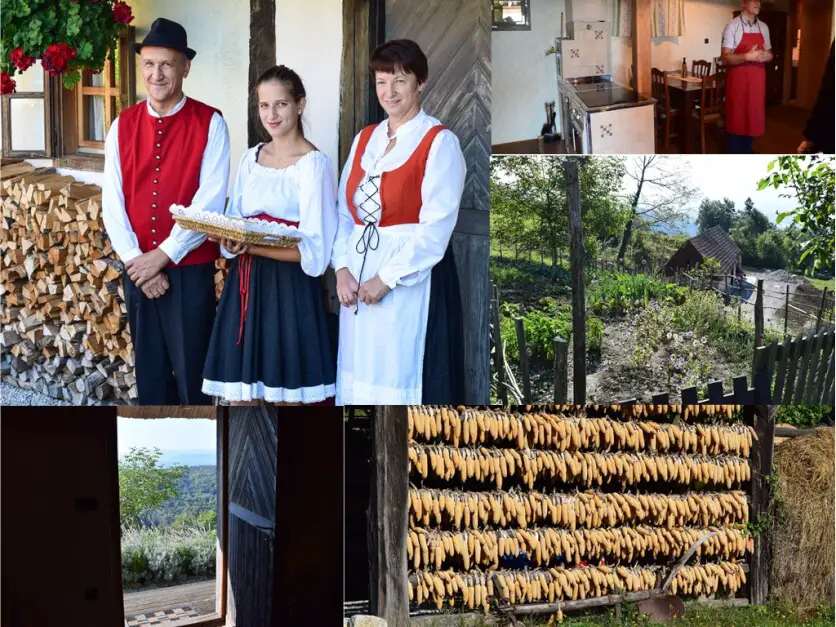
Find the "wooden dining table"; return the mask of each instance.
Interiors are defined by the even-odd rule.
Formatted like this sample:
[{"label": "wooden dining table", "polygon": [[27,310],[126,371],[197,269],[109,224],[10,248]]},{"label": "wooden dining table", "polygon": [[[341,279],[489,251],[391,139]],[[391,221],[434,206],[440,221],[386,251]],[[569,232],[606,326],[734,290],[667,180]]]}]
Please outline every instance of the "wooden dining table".
[{"label": "wooden dining table", "polygon": [[695,133],[694,126],[695,120],[692,115],[694,108],[694,101],[695,95],[700,97],[702,90],[702,82],[699,77],[687,76],[685,80],[682,79],[681,72],[669,72],[667,75],[668,84],[669,88],[681,92],[681,98],[683,102],[683,121],[682,132],[685,138],[684,153],[689,154],[694,154],[694,137]]}]

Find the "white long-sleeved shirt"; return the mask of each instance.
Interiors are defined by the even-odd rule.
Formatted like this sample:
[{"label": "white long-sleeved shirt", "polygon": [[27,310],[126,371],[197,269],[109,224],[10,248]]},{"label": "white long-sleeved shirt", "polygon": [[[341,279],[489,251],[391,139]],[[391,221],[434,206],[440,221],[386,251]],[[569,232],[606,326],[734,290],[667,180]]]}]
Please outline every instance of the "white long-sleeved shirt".
[{"label": "white long-sleeved shirt", "polygon": [[[105,166],[102,193],[102,211],[104,224],[113,249],[124,263],[143,254],[127,214],[123,189],[118,134],[118,117],[112,124],[105,141]],[[230,166],[230,144],[228,128],[222,116],[216,112],[211,118],[207,144],[202,158],[198,189],[192,200],[190,207],[223,214],[224,210]],[[202,244],[206,238],[204,234],[182,228],[175,223],[168,237],[160,243],[159,247],[174,263],[178,263],[190,252]],[[165,117],[176,115],[186,103],[186,95],[181,100]],[[161,117],[151,106],[150,102],[146,101],[148,113],[155,117]]]},{"label": "white long-sleeved shirt", "polygon": [[[333,170],[329,157],[318,151],[309,152],[291,166],[279,169],[263,166],[256,161],[262,143],[247,150],[239,161],[237,173],[226,212],[227,217],[248,218],[263,214],[298,224],[298,232],[302,239],[298,246],[301,258],[300,264],[303,272],[312,277],[318,277],[324,273],[330,260],[338,222]],[[221,253],[228,258],[236,257],[221,246]]]}]

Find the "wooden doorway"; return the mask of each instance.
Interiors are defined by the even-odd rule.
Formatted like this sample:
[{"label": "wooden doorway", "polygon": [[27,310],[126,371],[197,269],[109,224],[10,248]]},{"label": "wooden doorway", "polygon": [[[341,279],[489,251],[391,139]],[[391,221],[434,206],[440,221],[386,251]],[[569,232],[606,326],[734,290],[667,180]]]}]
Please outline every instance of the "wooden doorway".
[{"label": "wooden doorway", "polygon": [[491,91],[490,53],[491,31],[490,4],[481,0],[463,0],[456,2],[441,0],[344,0],[344,42],[342,100],[340,119],[340,167],[345,163],[355,134],[366,125],[380,121],[383,117],[374,90],[369,86],[368,53],[385,40],[407,38],[417,41],[429,59],[429,80],[423,92],[422,106],[427,113],[437,118],[458,136],[467,162],[467,177],[457,225],[452,240],[458,270],[464,313],[464,334],[466,381],[465,399],[468,404],[483,404],[489,402],[489,334],[488,330],[489,284],[489,186]]}]

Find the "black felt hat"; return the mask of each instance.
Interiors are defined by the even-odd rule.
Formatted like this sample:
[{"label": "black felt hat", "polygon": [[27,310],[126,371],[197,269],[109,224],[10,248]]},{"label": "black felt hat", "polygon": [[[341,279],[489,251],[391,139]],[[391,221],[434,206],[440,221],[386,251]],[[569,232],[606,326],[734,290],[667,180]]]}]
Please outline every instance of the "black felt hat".
[{"label": "black felt hat", "polygon": [[187,34],[185,28],[177,22],[163,18],[157,18],[152,24],[149,32],[142,42],[134,46],[138,54],[144,46],[161,47],[167,47],[184,53],[189,60],[193,59],[197,52],[187,46]]}]

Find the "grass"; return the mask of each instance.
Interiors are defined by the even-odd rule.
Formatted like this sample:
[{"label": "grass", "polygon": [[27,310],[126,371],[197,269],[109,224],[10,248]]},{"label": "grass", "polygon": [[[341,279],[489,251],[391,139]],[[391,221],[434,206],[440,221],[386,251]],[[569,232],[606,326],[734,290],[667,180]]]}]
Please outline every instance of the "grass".
[{"label": "grass", "polygon": [[[623,608],[622,618],[616,618],[614,609],[609,608],[600,613],[583,616],[566,616],[560,625],[571,627],[653,627],[657,626],[678,627],[831,627],[836,619],[833,606],[820,608],[814,615],[805,617],[785,606],[778,605],[734,607],[711,607],[703,604],[689,603],[686,607],[686,616],[666,623],[651,622],[646,616],[639,613],[636,604],[626,604]],[[476,616],[462,616],[458,622],[452,622],[448,619],[420,623],[423,627],[483,627],[500,624],[490,619]],[[520,624],[532,627],[550,625],[556,627],[559,623],[552,616],[520,619]]]},{"label": "grass", "polygon": [[836,288],[836,278],[826,279],[819,279],[807,277],[804,277],[804,280],[811,284],[814,287],[822,291],[826,286],[829,292],[833,293]]}]

